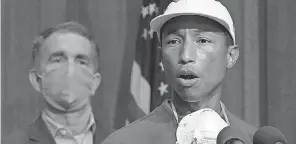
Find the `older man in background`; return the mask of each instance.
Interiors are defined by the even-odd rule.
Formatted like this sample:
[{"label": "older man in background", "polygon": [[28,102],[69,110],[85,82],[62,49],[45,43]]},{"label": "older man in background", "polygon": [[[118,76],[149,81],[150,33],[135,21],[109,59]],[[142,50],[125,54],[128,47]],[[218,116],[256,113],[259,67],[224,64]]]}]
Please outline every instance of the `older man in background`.
[{"label": "older man in background", "polygon": [[170,3],[164,14],[153,19],[150,24],[151,28],[157,33],[161,43],[162,55],[162,60],[164,67],[166,79],[175,92],[173,98],[166,100],[158,107],[148,115],[117,131],[104,140],[103,144],[165,144],[216,143],[217,136],[221,129],[230,125],[242,131],[246,139],[245,143],[252,143],[252,138],[256,130],[256,128],[246,123],[235,116],[228,111],[221,101],[222,89],[222,84],[226,71],[230,68],[234,66],[239,56],[239,49],[235,42],[235,33],[232,19],[227,9],[220,2],[213,0],[181,0]]},{"label": "older man in background", "polygon": [[99,48],[85,27],[79,23],[73,22],[67,22],[53,27],[42,32],[34,43],[33,52],[33,59],[34,65],[29,74],[29,78],[32,85],[36,91],[40,92],[45,100],[46,105],[39,117],[32,125],[25,129],[15,131],[8,137],[4,140],[4,144],[38,144],[89,144],[100,143],[107,135],[107,133],[93,115],[90,99],[95,93],[101,82],[101,76],[98,71],[99,65]]}]

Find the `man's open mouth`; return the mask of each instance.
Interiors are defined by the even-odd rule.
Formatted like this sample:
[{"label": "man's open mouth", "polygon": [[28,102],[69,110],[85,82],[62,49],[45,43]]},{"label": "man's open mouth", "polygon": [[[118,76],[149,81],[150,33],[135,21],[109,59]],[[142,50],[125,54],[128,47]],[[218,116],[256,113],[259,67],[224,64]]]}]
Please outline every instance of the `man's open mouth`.
[{"label": "man's open mouth", "polygon": [[190,70],[181,70],[183,71],[179,71],[177,77],[177,79],[180,85],[181,84],[183,86],[188,87],[192,86],[198,82],[199,80],[199,78],[196,73]]},{"label": "man's open mouth", "polygon": [[190,80],[188,79],[193,79],[198,78],[196,75],[192,74],[181,74],[183,75],[179,75],[179,78],[185,79]]},{"label": "man's open mouth", "polygon": [[177,77],[180,78],[187,80],[198,78],[199,78],[196,73],[190,70],[181,70],[180,72],[179,70]]}]

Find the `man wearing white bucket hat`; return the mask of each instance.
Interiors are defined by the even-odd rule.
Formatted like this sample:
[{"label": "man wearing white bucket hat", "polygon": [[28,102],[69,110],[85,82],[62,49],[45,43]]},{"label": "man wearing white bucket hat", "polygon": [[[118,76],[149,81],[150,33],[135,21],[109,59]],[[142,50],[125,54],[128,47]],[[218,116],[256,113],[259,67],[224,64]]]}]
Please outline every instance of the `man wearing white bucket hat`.
[{"label": "man wearing white bucket hat", "polygon": [[151,21],[150,26],[157,34],[161,43],[162,53],[162,61],[164,66],[166,78],[171,87],[174,89],[175,93],[171,100],[166,100],[152,112],[146,116],[112,134],[108,138],[104,140],[103,144],[155,144],[170,144],[177,143],[181,144],[200,143],[216,143],[216,139],[219,132],[225,127],[230,125],[243,131],[249,141],[246,143],[251,143],[253,135],[257,129],[241,120],[227,111],[222,102],[220,101],[222,92],[222,83],[227,69],[233,67],[239,56],[239,49],[235,42],[235,32],[232,19],[228,11],[220,2],[213,0],[180,0],[175,2],[171,2],[164,13],[158,16]]}]

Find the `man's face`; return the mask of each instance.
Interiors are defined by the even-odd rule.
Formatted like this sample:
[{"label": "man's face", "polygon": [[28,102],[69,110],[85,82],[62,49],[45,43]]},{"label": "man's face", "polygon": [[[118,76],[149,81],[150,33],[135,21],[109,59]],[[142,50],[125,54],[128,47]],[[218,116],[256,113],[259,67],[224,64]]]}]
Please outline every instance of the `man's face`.
[{"label": "man's face", "polygon": [[68,32],[57,32],[48,37],[40,51],[38,59],[39,71],[36,77],[39,77],[38,84],[34,83],[34,79],[32,77],[33,85],[38,91],[42,92],[47,102],[53,107],[60,110],[65,111],[73,111],[81,109],[89,103],[89,97],[93,95],[98,87],[100,82],[100,74],[95,72],[97,65],[95,56],[95,51],[92,44],[89,40],[84,37],[74,33]]},{"label": "man's face", "polygon": [[228,62],[230,50],[226,43],[226,36],[221,25],[214,21],[204,17],[198,16],[181,16],[170,20],[164,27],[162,33],[162,45],[163,63],[166,74],[166,78],[170,84],[181,98],[185,101],[190,102],[194,102],[199,101],[203,98],[209,96],[220,86],[224,76]]}]

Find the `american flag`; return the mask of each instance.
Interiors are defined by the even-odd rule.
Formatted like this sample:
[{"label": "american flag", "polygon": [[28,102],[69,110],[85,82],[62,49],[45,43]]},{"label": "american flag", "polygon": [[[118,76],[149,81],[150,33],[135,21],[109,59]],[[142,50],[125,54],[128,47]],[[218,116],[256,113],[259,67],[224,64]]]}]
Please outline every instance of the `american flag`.
[{"label": "american flag", "polygon": [[[139,10],[139,26],[137,32],[137,36],[135,48],[135,54],[133,62],[131,69],[130,92],[129,96],[120,97],[121,100],[119,100],[118,105],[121,105],[117,109],[115,120],[115,129],[118,129],[144,116],[153,110],[162,103],[163,100],[170,97],[171,90],[165,80],[163,66],[161,62],[161,50],[159,42],[157,36],[157,34],[150,29],[150,22],[153,18],[162,13],[164,9],[168,4],[170,0],[143,0],[141,8]],[[121,121],[125,121],[124,123]]]},{"label": "american flag", "polygon": [[[133,68],[136,67],[140,68],[141,78],[134,77],[138,84],[134,85],[134,89],[138,91],[132,95],[137,99],[138,99],[137,103],[143,110],[146,114],[153,110],[160,105],[162,101],[170,96],[170,89],[164,78],[164,71],[163,66],[161,60],[161,49],[159,41],[158,41],[156,33],[151,30],[149,25],[151,20],[156,16],[162,13],[164,7],[160,7],[160,0],[144,0],[141,8],[140,15],[140,24],[138,32],[138,38],[137,36],[135,59],[133,64]],[[138,75],[139,71],[132,69],[132,77]],[[140,84],[139,81],[141,80],[146,81]]]}]

